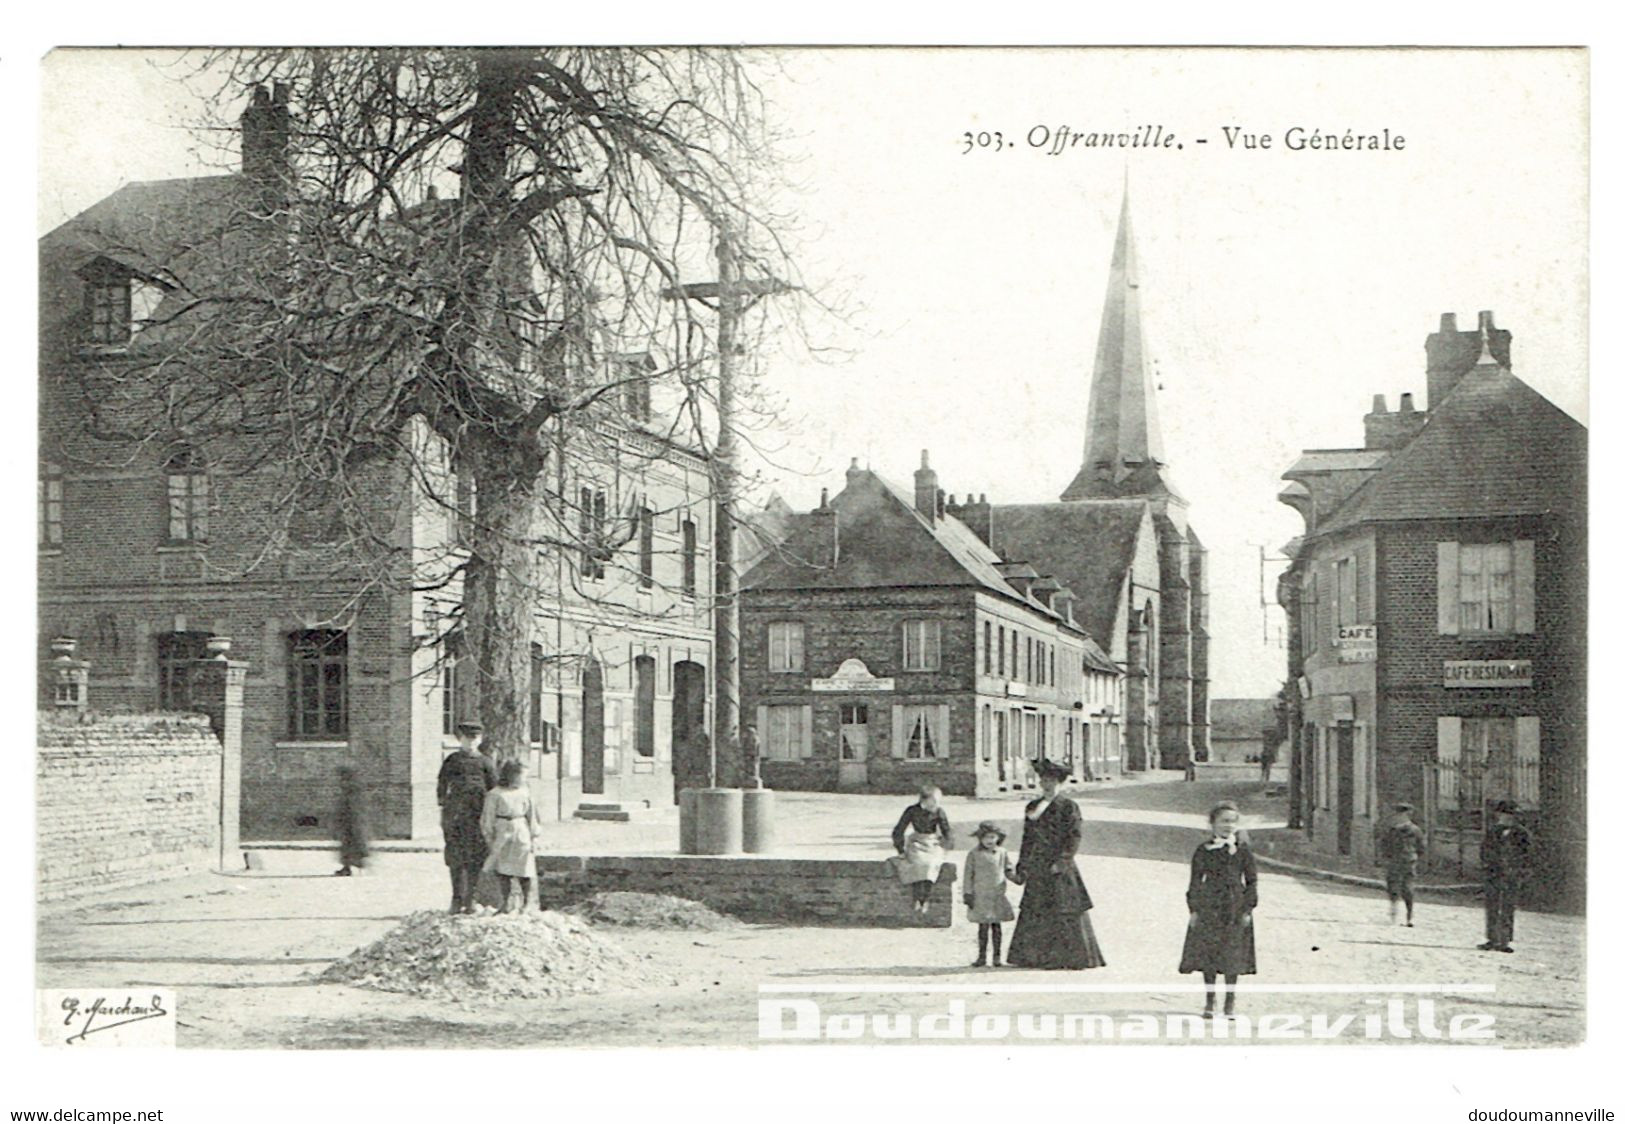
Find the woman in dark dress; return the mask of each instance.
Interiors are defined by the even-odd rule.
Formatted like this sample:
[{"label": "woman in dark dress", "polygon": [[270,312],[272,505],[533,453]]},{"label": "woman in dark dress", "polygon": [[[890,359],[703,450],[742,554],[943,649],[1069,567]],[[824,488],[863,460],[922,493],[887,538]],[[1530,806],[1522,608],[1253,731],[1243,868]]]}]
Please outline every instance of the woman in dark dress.
[{"label": "woman in dark dress", "polygon": [[1235,986],[1239,975],[1257,973],[1252,913],[1257,904],[1257,875],[1254,857],[1247,842],[1238,838],[1239,812],[1235,804],[1227,801],[1216,805],[1209,814],[1213,837],[1199,846],[1193,854],[1187,900],[1190,916],[1179,969],[1180,973],[1202,972],[1206,991],[1204,1017],[1211,1018],[1214,1013],[1216,978],[1222,973],[1226,983],[1224,1015],[1235,1014]]},{"label": "woman in dark dress", "polygon": [[355,868],[364,867],[370,854],[364,804],[365,798],[357,771],[353,766],[341,764],[338,768],[339,780],[339,795],[337,819],[341,868],[334,873],[338,876],[351,876]]},{"label": "woman in dark dress", "polygon": [[1064,767],[1044,759],[1037,764],[1043,796],[1027,805],[1016,875],[1024,888],[1018,920],[1007,958],[1009,966],[1048,969],[1088,969],[1106,964],[1087,915],[1093,905],[1074,861],[1082,836],[1082,814],[1074,800],[1057,794],[1059,784],[1068,774]]},{"label": "woman in dark dress", "polygon": [[498,783],[494,762],[479,749],[477,743],[483,728],[476,722],[462,722],[456,727],[460,748],[445,758],[438,776],[437,793],[445,842],[444,858],[450,873],[452,885],[451,913],[472,913],[479,874],[487,855],[487,847],[480,828],[486,793]]}]

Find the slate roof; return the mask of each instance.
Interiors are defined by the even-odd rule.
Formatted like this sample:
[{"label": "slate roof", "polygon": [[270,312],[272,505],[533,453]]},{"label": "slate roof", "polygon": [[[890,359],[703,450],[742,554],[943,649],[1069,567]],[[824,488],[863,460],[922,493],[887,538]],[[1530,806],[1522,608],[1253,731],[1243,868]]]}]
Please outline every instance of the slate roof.
[{"label": "slate roof", "polygon": [[1372,471],[1380,467],[1389,454],[1386,450],[1344,449],[1304,450],[1297,461],[1282,475],[1289,480],[1301,474],[1358,470]]},{"label": "slate roof", "polygon": [[1087,634],[1109,643],[1116,623],[1125,578],[1133,564],[1138,539],[1150,508],[1144,500],[1102,500],[994,506],[991,515],[991,542],[1002,556],[1029,562],[1043,572],[1054,575],[1077,595],[1073,613]]},{"label": "slate roof", "polygon": [[[835,567],[813,567],[808,561],[816,554],[811,536],[818,532],[809,513],[789,517],[789,531],[781,547],[767,553],[742,581],[744,590],[800,590],[908,587],[980,587],[1022,605],[1034,612],[1058,621],[1065,617],[1009,584],[1001,572],[1002,557],[973,531],[951,514],[930,523],[914,508],[912,494],[870,470],[849,471],[847,488],[829,502],[839,516],[839,559]],[[1101,670],[1121,671],[1096,644],[1091,652],[1086,645],[1085,658]]]},{"label": "slate roof", "polygon": [[1210,700],[1211,737],[1215,740],[1234,739],[1252,739],[1260,737],[1264,731],[1276,727],[1275,699],[1230,698]]},{"label": "slate roof", "polygon": [[1581,425],[1503,367],[1485,366],[1468,373],[1430,414],[1421,431],[1320,523],[1316,534],[1325,534],[1370,521],[1475,518],[1585,511],[1588,433]]}]

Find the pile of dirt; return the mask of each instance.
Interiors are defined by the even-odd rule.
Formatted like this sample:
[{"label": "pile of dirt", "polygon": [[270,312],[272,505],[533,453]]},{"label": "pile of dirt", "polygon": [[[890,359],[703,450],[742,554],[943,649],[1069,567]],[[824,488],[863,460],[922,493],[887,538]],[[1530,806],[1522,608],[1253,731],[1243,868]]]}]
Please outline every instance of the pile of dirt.
[{"label": "pile of dirt", "polygon": [[679,929],[709,931],[735,927],[739,924],[738,920],[718,912],[699,902],[669,895],[638,892],[601,892],[593,895],[566,908],[565,912],[582,917],[594,924],[655,929]]},{"label": "pile of dirt", "polygon": [[648,958],[629,953],[576,917],[554,912],[483,913],[461,916],[426,911],[414,913],[381,938],[326,968],[319,979],[426,997],[472,1002],[506,999],[533,999],[602,991],[606,985],[639,986],[670,984],[672,978],[652,967]]}]

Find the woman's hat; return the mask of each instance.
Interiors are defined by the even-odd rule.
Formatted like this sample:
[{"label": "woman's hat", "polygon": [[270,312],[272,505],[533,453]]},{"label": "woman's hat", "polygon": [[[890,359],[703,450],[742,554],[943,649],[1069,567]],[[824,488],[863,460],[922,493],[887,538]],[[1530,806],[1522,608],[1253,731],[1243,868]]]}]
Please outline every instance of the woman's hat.
[{"label": "woman's hat", "polygon": [[1006,832],[990,821],[982,821],[972,833],[972,837],[979,840],[988,835],[994,835],[997,841],[1001,843],[1006,839]]},{"label": "woman's hat", "polygon": [[1064,779],[1070,775],[1070,771],[1067,767],[1047,759],[1042,759],[1036,763],[1036,771],[1042,777],[1058,779]]},{"label": "woman's hat", "polygon": [[483,725],[477,721],[468,720],[457,722],[455,729],[458,734],[479,734],[483,732]]},{"label": "woman's hat", "polygon": [[1502,799],[1496,801],[1493,806],[1493,810],[1498,813],[1515,814],[1518,810],[1518,805],[1516,801],[1509,799]]}]

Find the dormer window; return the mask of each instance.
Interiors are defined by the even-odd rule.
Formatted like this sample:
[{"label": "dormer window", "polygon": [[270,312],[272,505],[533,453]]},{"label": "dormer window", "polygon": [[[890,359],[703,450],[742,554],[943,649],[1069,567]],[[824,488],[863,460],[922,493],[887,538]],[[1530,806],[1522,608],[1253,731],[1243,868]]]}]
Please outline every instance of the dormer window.
[{"label": "dormer window", "polygon": [[131,337],[131,280],[127,278],[95,282],[89,287],[88,296],[90,315],[90,342],[101,346],[120,346],[128,343]]},{"label": "dormer window", "polygon": [[103,257],[95,260],[80,272],[86,283],[85,296],[88,324],[88,342],[95,347],[114,348],[127,346],[135,335],[151,322],[168,287],[165,282],[146,276],[116,261]]}]

